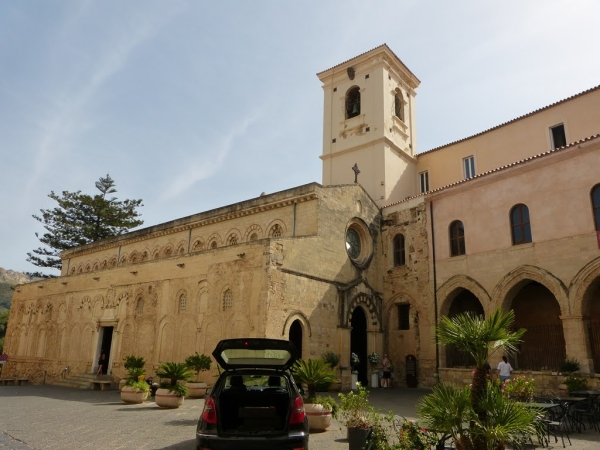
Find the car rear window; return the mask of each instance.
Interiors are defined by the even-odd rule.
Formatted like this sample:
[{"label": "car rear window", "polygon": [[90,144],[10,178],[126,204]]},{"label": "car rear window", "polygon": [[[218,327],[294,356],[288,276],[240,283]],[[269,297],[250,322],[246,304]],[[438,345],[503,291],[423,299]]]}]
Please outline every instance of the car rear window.
[{"label": "car rear window", "polygon": [[280,366],[282,367],[286,365],[292,356],[289,351],[281,349],[260,349],[238,348],[232,348],[230,349],[226,349],[221,352],[221,357],[228,365],[237,366],[244,366],[248,367],[257,366],[268,366],[275,367]]}]

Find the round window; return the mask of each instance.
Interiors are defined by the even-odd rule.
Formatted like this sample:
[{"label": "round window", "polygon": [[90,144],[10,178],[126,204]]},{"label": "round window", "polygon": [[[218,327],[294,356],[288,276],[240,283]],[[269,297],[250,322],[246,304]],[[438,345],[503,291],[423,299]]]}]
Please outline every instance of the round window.
[{"label": "round window", "polygon": [[349,222],[345,235],[345,246],[348,256],[353,264],[357,267],[361,269],[367,268],[373,256],[373,241],[368,226],[361,219],[355,218]]},{"label": "round window", "polygon": [[350,257],[354,259],[359,257],[361,249],[361,245],[360,238],[359,234],[354,229],[350,228],[346,234],[346,249]]}]

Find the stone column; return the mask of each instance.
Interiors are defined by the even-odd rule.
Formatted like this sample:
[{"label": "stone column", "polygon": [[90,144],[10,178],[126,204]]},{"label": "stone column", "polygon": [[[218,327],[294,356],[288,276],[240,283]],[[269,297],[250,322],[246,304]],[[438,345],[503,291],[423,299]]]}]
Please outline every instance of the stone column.
[{"label": "stone column", "polygon": [[340,370],[340,376],[342,384],[342,390],[350,390],[351,386],[351,370],[350,357],[351,327],[337,327],[337,337],[338,347],[341,357],[339,366],[347,369],[343,370]]},{"label": "stone column", "polygon": [[587,330],[589,322],[589,318],[584,317],[580,316],[561,316],[566,347],[566,353],[567,357],[576,359],[580,364],[580,371],[583,373],[593,373],[593,362],[588,343]]}]

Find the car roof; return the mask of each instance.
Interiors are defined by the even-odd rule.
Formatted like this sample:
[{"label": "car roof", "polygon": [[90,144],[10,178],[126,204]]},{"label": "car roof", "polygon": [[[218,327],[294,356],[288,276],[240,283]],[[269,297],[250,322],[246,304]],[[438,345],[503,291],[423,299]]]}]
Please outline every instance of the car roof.
[{"label": "car roof", "polygon": [[231,370],[247,368],[267,368],[279,370],[286,370],[290,368],[298,358],[296,348],[292,342],[284,340],[263,338],[239,338],[222,340],[218,343],[212,354],[219,365],[226,370]]}]

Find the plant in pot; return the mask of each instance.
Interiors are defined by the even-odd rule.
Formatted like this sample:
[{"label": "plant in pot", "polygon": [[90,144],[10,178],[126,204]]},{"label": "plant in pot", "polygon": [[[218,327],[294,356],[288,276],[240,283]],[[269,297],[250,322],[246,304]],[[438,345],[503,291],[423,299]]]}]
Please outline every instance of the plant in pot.
[{"label": "plant in pot", "polygon": [[378,423],[376,411],[374,407],[370,405],[368,401],[369,393],[366,388],[358,382],[356,392],[352,391],[347,394],[342,393],[338,394],[339,402],[339,415],[346,426],[348,434],[349,450],[361,450],[365,447],[374,426]]},{"label": "plant in pot", "polygon": [[209,387],[207,383],[199,380],[200,373],[210,370],[212,361],[208,355],[195,353],[196,354],[186,357],[185,362],[189,369],[196,373],[196,381],[192,382],[188,381],[187,385],[189,392],[189,398],[202,398],[206,393],[207,388]]},{"label": "plant in pot", "polygon": [[159,368],[156,372],[156,375],[161,378],[160,388],[156,391],[155,400],[157,406],[167,408],[177,408],[183,404],[184,397],[188,394],[188,389],[184,382],[192,378],[193,374],[185,363],[166,362],[161,364]]},{"label": "plant in pot", "polygon": [[127,381],[130,377],[129,376],[129,371],[132,369],[144,369],[145,365],[145,361],[144,357],[140,357],[133,355],[128,355],[123,358],[125,370],[128,372],[128,376],[120,380],[119,385],[120,390],[126,385]]},{"label": "plant in pot", "polygon": [[380,364],[380,356],[376,352],[372,352],[372,353],[368,355],[368,359],[371,366],[371,387],[376,388],[379,386],[378,367],[379,362]]},{"label": "plant in pot", "polygon": [[[574,373],[579,372],[580,368],[580,364],[577,360],[572,358],[566,357],[564,361],[560,365],[559,369],[562,374],[566,375],[567,378],[572,377]],[[560,385],[559,383],[558,389],[561,396],[568,396],[570,390],[578,390],[576,389],[570,389],[564,381]]]},{"label": "plant in pot", "polygon": [[352,369],[351,372],[351,389],[353,390],[357,389],[358,379],[358,368],[360,364],[360,360],[357,354],[353,352],[352,351],[350,358],[350,364]]},{"label": "plant in pot", "polygon": [[132,367],[128,369],[128,375],[125,384],[121,390],[121,400],[126,403],[136,404],[143,403],[148,397],[151,388],[144,378],[146,373],[144,367]]},{"label": "plant in pot", "polygon": [[294,380],[307,386],[307,396],[304,401],[304,405],[308,420],[309,430],[325,430],[330,426],[332,416],[336,418],[337,412],[337,405],[335,401],[329,397],[316,395],[317,385],[325,383],[331,383],[337,380],[335,373],[331,366],[321,359],[314,359],[302,360],[297,360],[292,369]]},{"label": "plant in pot", "polygon": [[[332,351],[328,351],[322,355],[322,359],[334,370],[338,365],[342,356]],[[328,390],[333,391],[340,391],[342,386],[341,382],[342,381],[338,379],[337,381],[332,383],[328,386]],[[341,367],[340,370],[341,372]]]}]

